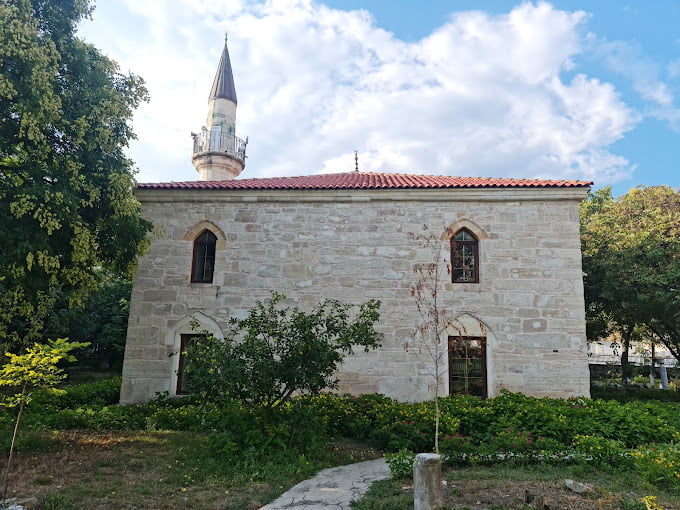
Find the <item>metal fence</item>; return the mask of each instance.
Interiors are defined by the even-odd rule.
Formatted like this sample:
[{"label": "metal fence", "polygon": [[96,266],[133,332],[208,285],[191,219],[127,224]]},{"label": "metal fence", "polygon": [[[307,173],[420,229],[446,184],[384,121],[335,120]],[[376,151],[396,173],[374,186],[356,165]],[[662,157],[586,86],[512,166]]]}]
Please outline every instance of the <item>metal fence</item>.
[{"label": "metal fence", "polygon": [[243,140],[233,134],[225,133],[215,130],[210,131],[204,130],[197,134],[192,133],[194,147],[193,148],[193,154],[204,152],[220,152],[225,153],[238,159],[244,162],[246,155],[246,148],[248,140]]}]

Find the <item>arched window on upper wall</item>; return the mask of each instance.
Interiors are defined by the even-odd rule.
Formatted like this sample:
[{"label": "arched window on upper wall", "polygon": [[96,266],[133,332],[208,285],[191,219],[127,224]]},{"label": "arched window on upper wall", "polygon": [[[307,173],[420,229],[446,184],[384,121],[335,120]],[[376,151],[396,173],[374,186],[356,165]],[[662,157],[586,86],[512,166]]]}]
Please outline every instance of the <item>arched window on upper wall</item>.
[{"label": "arched window on upper wall", "polygon": [[462,228],[453,235],[451,239],[451,261],[452,283],[479,283],[479,242],[476,236],[466,228]]},{"label": "arched window on upper wall", "polygon": [[214,270],[217,238],[211,231],[206,229],[194,240],[191,279],[191,283],[212,283]]}]

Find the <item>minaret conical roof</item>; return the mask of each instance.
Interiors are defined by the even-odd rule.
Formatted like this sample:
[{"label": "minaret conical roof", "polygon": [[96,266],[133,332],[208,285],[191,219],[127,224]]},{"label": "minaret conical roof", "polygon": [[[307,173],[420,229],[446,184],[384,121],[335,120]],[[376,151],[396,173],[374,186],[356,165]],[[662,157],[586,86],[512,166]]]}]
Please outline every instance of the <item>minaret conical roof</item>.
[{"label": "minaret conical roof", "polygon": [[237,104],[237,100],[234,83],[233,75],[227,45],[227,39],[225,35],[225,42],[224,47],[209,97],[209,101],[221,98],[230,100]]}]

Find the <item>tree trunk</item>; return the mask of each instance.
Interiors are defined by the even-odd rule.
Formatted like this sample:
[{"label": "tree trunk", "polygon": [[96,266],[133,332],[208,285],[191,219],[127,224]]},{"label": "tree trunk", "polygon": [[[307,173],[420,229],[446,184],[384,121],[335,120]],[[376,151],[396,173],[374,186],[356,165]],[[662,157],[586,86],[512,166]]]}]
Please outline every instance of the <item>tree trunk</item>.
[{"label": "tree trunk", "polygon": [[25,399],[27,386],[25,383],[21,391],[20,405],[15,424],[8,457],[5,475],[3,495],[3,503],[7,502],[7,497],[9,477],[13,455],[21,419],[25,403]]},{"label": "tree trunk", "polygon": [[655,381],[655,345],[653,342],[651,345],[651,352],[650,369],[649,374],[650,384],[654,385]]},{"label": "tree trunk", "polygon": [[625,327],[622,331],[622,339],[621,362],[621,371],[622,381],[625,385],[630,382],[629,353],[631,339],[633,331],[633,327]]}]

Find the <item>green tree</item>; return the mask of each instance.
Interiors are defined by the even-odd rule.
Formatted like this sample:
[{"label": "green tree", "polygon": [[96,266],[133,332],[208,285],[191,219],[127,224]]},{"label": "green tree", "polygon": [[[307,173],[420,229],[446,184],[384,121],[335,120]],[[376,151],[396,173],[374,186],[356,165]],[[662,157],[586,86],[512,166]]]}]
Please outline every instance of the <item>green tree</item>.
[{"label": "green tree", "polygon": [[82,306],[70,307],[65,296],[60,296],[46,319],[44,330],[44,335],[49,338],[68,337],[73,342],[86,342],[90,344],[86,352],[78,353],[79,363],[85,362],[99,369],[121,369],[126,339],[129,304],[132,285],[131,280],[124,278],[102,275],[97,288],[90,293]]},{"label": "green tree", "polygon": [[680,193],[667,186],[637,187],[614,200],[608,187],[590,195],[581,208],[581,227],[586,305],[590,340],[605,336],[611,329],[620,331],[624,350],[636,331],[647,330],[660,342],[664,344],[676,358],[680,359]]},{"label": "green tree", "polygon": [[75,349],[84,347],[88,344],[71,342],[61,339],[43,344],[36,344],[21,355],[5,353],[10,360],[0,368],[0,387],[8,387],[13,388],[18,392],[5,398],[1,405],[12,407],[18,406],[18,410],[6,468],[3,496],[3,501],[6,500],[9,475],[14,448],[24,408],[31,401],[32,391],[36,389],[52,388],[66,377],[63,370],[57,365],[64,361],[72,361],[76,359],[69,353]]},{"label": "green tree", "polygon": [[132,193],[134,168],[122,150],[134,136],[129,125],[134,109],[148,97],[142,81],[138,76],[119,74],[117,65],[75,35],[77,23],[90,15],[90,0],[9,0],[0,3],[0,178],[0,342],[15,349],[20,345],[39,339],[44,319],[58,295],[66,295],[71,305],[81,303],[88,292],[96,287],[98,270],[103,267],[119,274],[130,274],[151,225],[139,217],[139,204]]},{"label": "green tree", "polygon": [[287,400],[295,393],[317,393],[324,389],[337,387],[335,372],[346,356],[351,354],[355,347],[363,347],[365,351],[379,347],[382,335],[373,328],[379,317],[379,301],[371,300],[359,306],[354,318],[349,317],[353,306],[326,299],[309,312],[279,306],[285,295],[273,293],[267,304],[258,301],[245,319],[231,319],[231,329],[223,340],[208,335],[196,340],[186,353],[187,364],[184,372],[189,382],[189,389],[205,400],[214,401],[233,399],[254,407],[275,408]]}]

